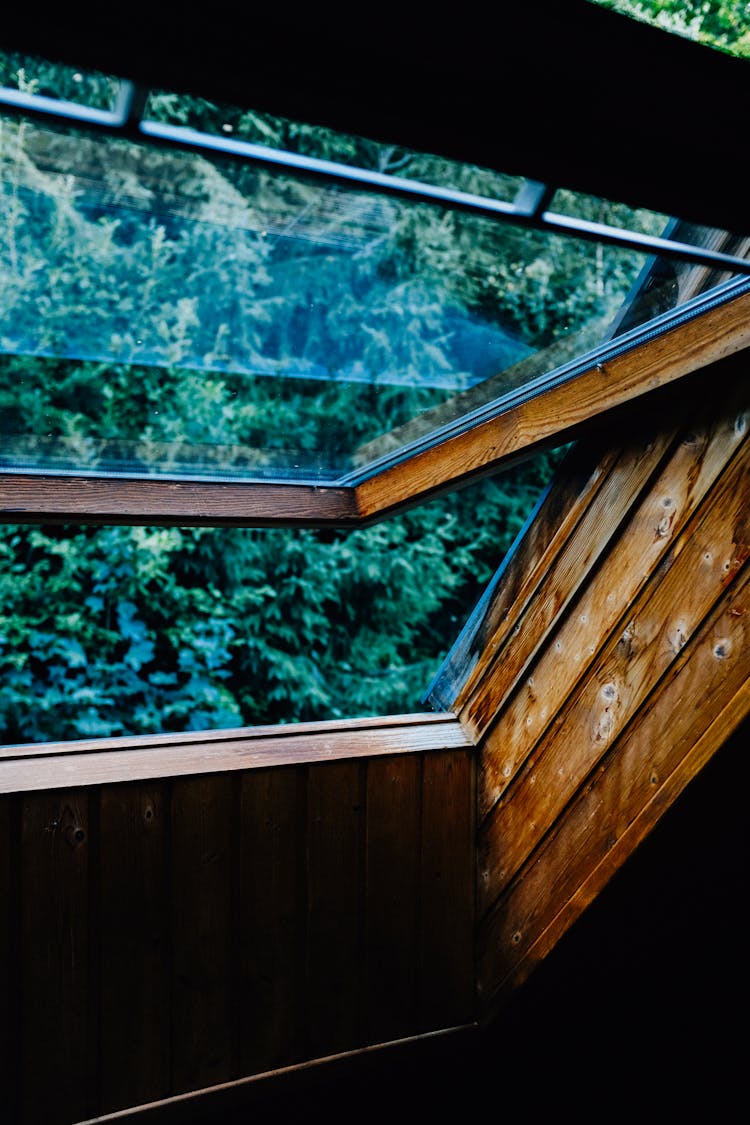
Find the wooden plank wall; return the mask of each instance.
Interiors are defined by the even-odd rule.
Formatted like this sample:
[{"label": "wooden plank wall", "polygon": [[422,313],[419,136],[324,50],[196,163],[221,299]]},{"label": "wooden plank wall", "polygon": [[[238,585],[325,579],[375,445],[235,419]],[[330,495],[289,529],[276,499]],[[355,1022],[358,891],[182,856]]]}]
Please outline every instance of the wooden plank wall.
[{"label": "wooden plank wall", "polygon": [[591,445],[577,449],[566,476],[552,489],[525,538],[486,598],[435,686],[435,697],[447,700],[478,742],[477,968],[482,1010],[487,1018],[519,986],[750,710],[750,360],[746,353],[713,367],[649,413],[620,426],[620,446]]},{"label": "wooden plank wall", "polygon": [[471,1021],[474,1014],[473,941],[474,784],[472,749],[451,750],[12,794],[0,797],[0,903],[3,1101],[17,1125],[60,1125],[318,1056]]}]

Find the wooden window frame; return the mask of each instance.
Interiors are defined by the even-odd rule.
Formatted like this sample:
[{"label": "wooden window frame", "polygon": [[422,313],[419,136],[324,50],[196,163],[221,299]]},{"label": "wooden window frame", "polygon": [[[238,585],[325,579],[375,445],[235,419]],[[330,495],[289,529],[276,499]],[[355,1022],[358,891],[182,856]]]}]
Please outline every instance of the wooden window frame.
[{"label": "wooden window frame", "polygon": [[571,373],[565,367],[433,434],[427,441],[417,442],[375,468],[331,484],[267,482],[202,482],[179,479],[40,473],[0,473],[0,523],[79,522],[83,523],[200,525],[249,527],[362,526],[507,466],[542,449],[571,442],[601,421],[603,417],[750,345],[750,291],[745,279],[716,296],[704,295],[691,309],[680,308],[667,315],[658,330],[648,325],[629,340],[605,346],[584,359]]}]

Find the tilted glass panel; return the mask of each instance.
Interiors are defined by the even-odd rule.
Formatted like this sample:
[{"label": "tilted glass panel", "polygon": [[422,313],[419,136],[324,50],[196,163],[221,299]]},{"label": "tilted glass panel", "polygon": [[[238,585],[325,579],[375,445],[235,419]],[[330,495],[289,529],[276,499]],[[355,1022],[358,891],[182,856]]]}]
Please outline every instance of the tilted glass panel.
[{"label": "tilted glass panel", "polygon": [[334,481],[570,360],[612,335],[626,310],[633,320],[634,286],[649,272],[649,304],[637,314],[641,320],[683,299],[673,262],[659,267],[645,254],[557,235],[479,215],[257,166],[250,163],[11,117],[0,122],[0,469],[246,479]]}]

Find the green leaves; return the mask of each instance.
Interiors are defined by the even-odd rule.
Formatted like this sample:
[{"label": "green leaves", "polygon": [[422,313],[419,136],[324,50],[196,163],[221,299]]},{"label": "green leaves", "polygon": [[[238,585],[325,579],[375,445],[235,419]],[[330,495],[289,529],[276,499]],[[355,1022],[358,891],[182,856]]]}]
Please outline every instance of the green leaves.
[{"label": "green leaves", "polygon": [[506,477],[493,479],[379,525],[354,532],[151,528],[0,528],[0,740],[14,742],[285,722],[419,710],[424,690],[551,471],[551,459],[543,458]]}]

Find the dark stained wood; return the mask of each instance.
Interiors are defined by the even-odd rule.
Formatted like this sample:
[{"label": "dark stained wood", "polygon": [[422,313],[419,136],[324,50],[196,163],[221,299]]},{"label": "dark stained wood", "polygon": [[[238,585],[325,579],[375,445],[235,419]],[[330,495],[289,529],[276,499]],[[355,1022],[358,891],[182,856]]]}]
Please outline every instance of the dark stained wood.
[{"label": "dark stained wood", "polygon": [[305,766],[257,770],[242,775],[241,783],[239,869],[239,1073],[246,1075],[293,1063],[300,1058],[300,999],[304,994],[304,949],[306,901],[304,881],[306,802],[306,770]]},{"label": "dark stained wood", "polygon": [[351,1121],[352,1105],[357,1105],[357,1120],[366,1122],[392,1119],[394,1102],[415,1121],[431,1106],[436,1119],[446,1108],[443,1089],[452,1090],[457,1057],[464,1059],[477,1045],[478,1028],[470,1024],[353,1050],[229,1082],[109,1115],[97,1116],[77,1125],[100,1125],[104,1122],[136,1122],[156,1125],[191,1125],[258,1120],[303,1120],[324,1112],[328,1121]]},{"label": "dark stained wood", "polygon": [[630,607],[623,627],[613,634],[581,686],[557,717],[505,798],[501,798],[480,832],[479,914],[489,908],[595,766],[655,688],[750,554],[750,441],[746,440],[715,488],[673,544],[659,571]]},{"label": "dark stained wood", "polygon": [[173,783],[171,804],[172,946],[173,951],[172,1010],[173,1026],[172,1089],[181,1092],[224,1081],[233,1077],[234,1004],[237,982],[232,963],[232,831],[234,807],[231,776],[182,778]]},{"label": "dark stained wood", "polygon": [[105,786],[100,795],[100,911],[101,958],[99,987],[100,1111],[107,1112],[169,1095],[171,1060],[169,890],[167,873],[168,821],[162,783]]},{"label": "dark stained wood", "polygon": [[133,737],[0,748],[0,792],[44,790],[87,784],[101,784],[243,770],[406,753],[420,753],[426,750],[460,748],[471,744],[468,734],[452,714],[436,715],[429,714],[378,719],[362,719],[246,729],[237,731],[212,731],[196,734]]},{"label": "dark stained wood", "polygon": [[16,968],[21,976],[23,1014],[21,1023],[22,1049],[21,1079],[23,1092],[22,1125],[64,1125],[87,1116],[94,1107],[95,1069],[90,1054],[89,1031],[89,835],[88,794],[84,791],[71,791],[61,794],[41,794],[24,798],[22,810],[21,929],[22,963]]},{"label": "dark stained wood", "polygon": [[7,1112],[12,1119],[19,1117],[16,1054],[15,1044],[20,1031],[13,1018],[19,1006],[16,994],[18,968],[12,934],[17,931],[19,923],[17,898],[13,893],[11,809],[11,797],[0,798],[0,1087],[5,1093],[4,1099]]},{"label": "dark stained wood", "polygon": [[420,983],[420,1019],[422,1028],[447,1027],[470,1021],[474,1015],[474,960],[473,956],[474,898],[473,872],[474,856],[474,764],[472,751],[426,754],[423,764]]},{"label": "dark stained wood", "polygon": [[750,568],[746,567],[718,603],[697,634],[685,645],[661,690],[639,715],[599,766],[523,872],[483,921],[479,935],[479,973],[486,1006],[518,987],[646,835],[692,779],[750,712]]},{"label": "dark stained wood", "polygon": [[365,866],[364,947],[366,1042],[380,1042],[399,1038],[412,1032],[416,1025],[419,918],[422,758],[411,756],[371,759],[367,765],[367,813]]},{"label": "dark stained wood", "polygon": [[150,478],[132,479],[20,474],[0,474],[0,523],[35,523],[66,522],[120,524],[150,524],[189,526],[350,526],[358,520],[354,489],[317,485],[227,482],[205,483]]},{"label": "dark stained wood", "polygon": [[484,817],[504,792],[577,683],[582,679],[620,617],[625,613],[711,486],[745,434],[749,421],[737,403],[730,403],[713,422],[709,419],[684,433],[656,478],[635,504],[621,533],[607,548],[603,563],[589,575],[570,612],[553,625],[530,675],[518,681],[502,699],[496,696],[496,709],[503,711],[497,725],[489,730],[482,744],[478,802],[479,816]]},{"label": "dark stained wood", "polygon": [[364,775],[361,763],[344,761],[309,767],[307,822],[307,886],[308,890],[306,984],[306,1057],[319,1057],[362,1045],[361,1031],[363,855],[364,835]]},{"label": "dark stained wood", "polygon": [[688,323],[673,329],[577,376],[514,406],[510,406],[492,418],[380,472],[356,486],[359,511],[364,519],[380,516],[401,506],[429,496],[449,484],[477,477],[551,443],[562,444],[581,432],[582,425],[639,397],[682,378],[750,345],[750,295],[746,294]]}]

